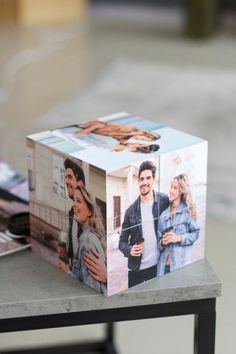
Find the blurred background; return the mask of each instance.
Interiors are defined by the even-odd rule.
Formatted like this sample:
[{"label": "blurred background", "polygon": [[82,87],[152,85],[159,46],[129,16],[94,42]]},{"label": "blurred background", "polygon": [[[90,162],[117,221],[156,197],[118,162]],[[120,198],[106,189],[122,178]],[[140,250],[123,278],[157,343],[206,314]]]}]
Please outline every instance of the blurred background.
[{"label": "blurred background", "polygon": [[[236,123],[236,3],[232,0],[175,0],[137,1],[61,0],[0,0],[0,156],[26,176],[27,172],[26,165],[25,136],[39,131],[56,128],[120,111],[126,111],[173,127],[209,140],[206,255],[223,282],[223,296],[217,302],[218,315],[217,320],[216,353],[233,353],[236,349],[234,338],[235,326],[233,308],[236,294],[235,275],[233,271],[235,266],[234,245],[236,246],[236,191],[235,187],[236,173],[235,153]],[[120,353],[175,353],[183,354],[191,352],[193,336],[193,316],[185,316],[181,318],[152,320],[121,323],[117,325],[116,342]],[[65,342],[73,342],[79,339],[96,338],[102,335],[104,326],[86,326],[63,329],[0,335],[0,350]],[[173,340],[166,345],[166,334],[171,332]]]}]

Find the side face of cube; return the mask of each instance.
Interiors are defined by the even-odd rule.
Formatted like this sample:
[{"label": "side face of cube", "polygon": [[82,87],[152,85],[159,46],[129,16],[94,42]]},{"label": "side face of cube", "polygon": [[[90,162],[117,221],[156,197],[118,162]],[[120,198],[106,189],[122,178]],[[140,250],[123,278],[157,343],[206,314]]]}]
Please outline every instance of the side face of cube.
[{"label": "side face of cube", "polygon": [[163,141],[165,137],[165,133],[171,137],[172,141],[161,147],[163,153],[149,155],[143,160],[129,164],[122,168],[107,173],[107,248],[108,296],[124,290],[148,280],[178,269],[204,258],[206,202],[207,170],[207,142],[202,140],[168,128],[161,129]]},{"label": "side face of cube", "polygon": [[[31,244],[34,252],[51,263],[104,295],[107,295],[106,252],[106,178],[105,171],[66,153],[72,146],[58,148],[59,140],[54,138],[48,133],[43,133],[33,138],[27,138],[27,148],[30,202]],[[90,255],[95,259],[99,259],[101,269],[98,281],[96,271],[96,265],[90,259]],[[88,263],[86,264],[86,254]]]}]

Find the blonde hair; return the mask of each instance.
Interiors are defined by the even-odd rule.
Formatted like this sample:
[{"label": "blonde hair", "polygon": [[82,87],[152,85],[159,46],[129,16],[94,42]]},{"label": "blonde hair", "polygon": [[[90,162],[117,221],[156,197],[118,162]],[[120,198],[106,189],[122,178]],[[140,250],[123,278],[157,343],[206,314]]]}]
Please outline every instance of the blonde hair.
[{"label": "blonde hair", "polygon": [[178,181],[179,188],[181,195],[181,200],[182,200],[186,203],[187,207],[187,208],[191,213],[192,216],[195,220],[197,217],[197,212],[196,207],[193,201],[190,185],[190,183],[189,179],[186,174],[180,174],[177,176],[173,178]]},{"label": "blonde hair", "polygon": [[89,217],[89,225],[98,239],[99,239],[104,250],[104,252],[106,248],[105,235],[105,231],[104,227],[102,214],[100,208],[97,206],[95,201],[91,194],[83,187],[77,186],[76,190],[79,190],[91,214]]}]

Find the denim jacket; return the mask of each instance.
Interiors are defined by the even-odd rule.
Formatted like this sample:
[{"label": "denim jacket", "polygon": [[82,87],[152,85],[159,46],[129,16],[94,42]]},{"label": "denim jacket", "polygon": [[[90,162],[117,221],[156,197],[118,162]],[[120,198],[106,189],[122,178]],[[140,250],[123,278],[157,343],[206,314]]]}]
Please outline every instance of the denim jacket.
[{"label": "denim jacket", "polygon": [[[140,207],[140,195],[128,208],[125,213],[120,236],[119,243],[119,250],[123,253],[125,257],[128,257],[128,269],[135,271],[139,271],[141,263],[142,256],[131,256],[130,252],[133,245],[137,243],[142,240],[143,235],[142,234],[141,205]],[[168,207],[169,203],[168,196],[162,193],[153,192],[154,201],[152,209],[154,221],[154,227],[156,234],[157,239],[157,243],[159,246],[158,233],[158,218],[161,213]]]},{"label": "denim jacket", "polygon": [[[71,268],[74,256],[73,246],[72,235],[73,223],[76,223],[76,221],[74,219],[74,213],[73,206],[69,211],[69,222],[68,233],[67,246],[67,250],[68,260]],[[82,233],[82,227],[81,225],[77,223],[77,236],[79,238]]]},{"label": "denim jacket", "polygon": [[[158,277],[164,274],[168,250],[170,250],[170,271],[175,270],[187,264],[191,263],[192,246],[199,236],[200,229],[197,223],[193,218],[190,211],[188,210],[185,202],[181,201],[177,209],[173,222],[172,223],[171,216],[170,206],[161,214],[159,222],[160,242],[160,247],[161,253],[159,262],[158,267]],[[172,225],[174,233],[181,236],[181,242],[172,244],[165,246],[162,245],[162,240],[166,229],[170,227]]]},{"label": "denim jacket", "polygon": [[87,225],[83,230],[82,234],[80,236],[78,243],[78,249],[76,254],[73,260],[72,270],[72,274],[87,285],[97,290],[98,292],[106,294],[106,284],[102,283],[99,281],[94,279],[89,273],[84,261],[83,256],[84,252],[90,253],[90,248],[95,249],[103,259],[106,263],[106,258],[105,253],[98,238],[94,233],[92,229]]}]

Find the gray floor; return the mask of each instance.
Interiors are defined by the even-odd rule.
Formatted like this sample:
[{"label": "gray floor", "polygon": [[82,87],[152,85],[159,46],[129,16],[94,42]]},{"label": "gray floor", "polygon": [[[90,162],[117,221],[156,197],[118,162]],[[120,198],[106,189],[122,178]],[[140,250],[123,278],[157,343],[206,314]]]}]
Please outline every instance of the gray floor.
[{"label": "gray floor", "polygon": [[[80,24],[38,29],[17,29],[10,26],[0,27],[0,115],[1,147],[0,154],[24,173],[26,172],[24,140],[25,135],[42,129],[42,122],[45,129],[55,126],[55,121],[45,119],[45,114],[56,105],[77,95],[89,98],[88,91],[97,93],[96,88],[107,74],[108,68],[119,60],[131,62],[141,61],[152,65],[167,64],[181,67],[192,66],[205,70],[220,70],[227,73],[232,72],[233,79],[236,72],[236,19],[224,19],[222,30],[211,39],[192,41],[183,35],[183,18],[181,12],[161,12],[120,9],[115,11],[111,8],[93,10],[90,18]],[[223,297],[217,301],[217,323],[216,354],[236,352],[234,337],[236,326],[234,321],[236,288],[234,271],[235,259],[233,252],[236,241],[234,212],[227,221],[219,218],[219,209],[216,214],[212,208],[212,213],[208,216],[207,231],[206,255],[223,281]],[[193,319],[192,316],[172,319],[151,320],[123,323],[117,326],[117,345],[121,353],[173,353],[186,354],[191,352],[193,334],[192,329]],[[93,337],[98,339],[102,334],[103,326],[87,326],[89,327],[31,332],[29,336],[25,334],[0,334],[1,349],[33,344],[72,341]],[[235,160],[232,154],[235,144],[232,139],[230,148],[225,151],[225,160],[228,166],[235,165]],[[229,136],[226,128],[222,133],[220,143],[223,147]],[[149,111],[143,102],[142,115],[148,118]],[[207,128],[214,131],[214,121],[208,121]],[[127,92],[125,99],[132,100],[132,93]],[[80,111],[78,120],[87,119]],[[224,169],[221,161],[218,165],[219,170]],[[235,132],[235,122],[229,130]],[[226,189],[228,181],[223,178]],[[212,162],[218,156],[212,156]],[[232,197],[235,193],[232,185]],[[212,193],[217,192],[217,185]],[[225,207],[222,203],[222,214]],[[96,112],[95,106],[92,112]],[[236,178],[232,175],[231,180]]]}]

